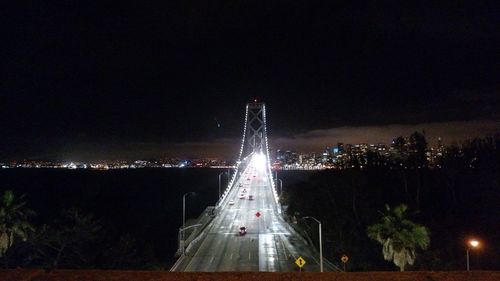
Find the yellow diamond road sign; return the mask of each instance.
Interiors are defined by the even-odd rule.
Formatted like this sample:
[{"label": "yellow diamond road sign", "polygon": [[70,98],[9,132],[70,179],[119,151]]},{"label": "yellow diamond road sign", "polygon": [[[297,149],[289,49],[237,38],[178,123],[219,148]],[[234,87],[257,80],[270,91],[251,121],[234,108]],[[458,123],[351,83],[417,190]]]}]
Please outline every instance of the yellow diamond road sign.
[{"label": "yellow diamond road sign", "polygon": [[295,263],[301,268],[305,265],[306,261],[301,257],[300,257],[296,259]]}]

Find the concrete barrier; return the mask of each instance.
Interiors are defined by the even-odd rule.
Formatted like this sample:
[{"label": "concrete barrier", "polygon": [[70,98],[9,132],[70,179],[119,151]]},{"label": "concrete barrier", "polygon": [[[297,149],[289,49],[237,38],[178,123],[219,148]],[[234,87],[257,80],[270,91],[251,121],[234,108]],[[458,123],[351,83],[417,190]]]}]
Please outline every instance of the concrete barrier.
[{"label": "concrete barrier", "polygon": [[[208,206],[195,221],[195,222],[190,225],[202,224],[198,227],[195,227],[187,236],[185,240],[184,245],[185,247],[189,247],[193,240],[197,239],[197,238],[207,226],[211,223],[215,216],[215,207],[213,206]],[[182,252],[182,247],[181,242],[179,239],[178,244],[178,248],[175,254],[173,255],[176,257],[180,257]],[[180,240],[180,231],[180,229],[178,234]]]}]

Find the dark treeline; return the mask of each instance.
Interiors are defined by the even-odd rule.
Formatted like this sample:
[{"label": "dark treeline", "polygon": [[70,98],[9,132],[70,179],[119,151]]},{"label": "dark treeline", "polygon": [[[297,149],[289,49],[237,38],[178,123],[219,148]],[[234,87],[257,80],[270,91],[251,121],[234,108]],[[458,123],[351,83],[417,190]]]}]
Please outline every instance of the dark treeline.
[{"label": "dark treeline", "polygon": [[431,244],[426,251],[417,251],[416,263],[407,270],[464,270],[466,265],[466,242],[468,238],[473,237],[480,239],[483,245],[477,250],[471,251],[471,269],[500,269],[500,225],[499,150],[500,138],[477,139],[467,142],[460,146],[449,146],[441,159],[440,168],[428,168],[425,157],[426,145],[425,136],[415,132],[409,139],[415,140],[397,164],[389,166],[368,165],[368,169],[329,170],[316,173],[307,180],[287,187],[284,202],[289,205],[287,213],[298,220],[299,225],[308,231],[310,237],[317,243],[317,225],[299,219],[303,216],[313,216],[323,221],[324,253],[327,258],[336,263],[340,263],[340,257],[344,254],[349,256],[348,270],[395,270],[395,265],[382,259],[381,246],[367,237],[367,227],[379,220],[385,204],[395,206],[403,203],[409,206],[412,220],[427,227],[430,232]]},{"label": "dark treeline", "polygon": [[147,241],[136,239],[141,236],[136,233],[119,231],[115,225],[109,224],[78,208],[63,209],[57,217],[51,222],[36,226],[31,223],[31,218],[37,214],[26,206],[24,201],[15,201],[16,208],[0,208],[0,248],[2,253],[1,258],[4,268],[21,267],[32,267],[52,269],[64,268],[153,269],[168,269],[167,264],[158,260],[153,250],[152,244]]}]

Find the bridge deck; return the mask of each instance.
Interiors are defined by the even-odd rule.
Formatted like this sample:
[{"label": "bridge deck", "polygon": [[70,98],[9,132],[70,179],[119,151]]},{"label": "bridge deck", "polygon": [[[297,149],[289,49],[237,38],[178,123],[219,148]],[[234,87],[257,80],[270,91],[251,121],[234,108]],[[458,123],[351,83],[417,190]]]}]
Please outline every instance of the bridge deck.
[{"label": "bridge deck", "polygon": [[[189,253],[182,267],[175,270],[180,271],[203,272],[228,271],[299,271],[294,262],[300,255],[306,260],[305,271],[319,271],[319,267],[317,254],[306,243],[278,214],[267,168],[260,167],[253,159],[237,179],[234,186],[220,207],[219,214],[204,231],[204,238],[200,245],[194,253]],[[247,235],[239,235],[239,228],[244,225],[247,229]],[[240,194],[245,194],[245,199],[239,199]],[[255,198],[252,200],[247,199],[251,194]],[[258,211],[261,216],[256,216]]]}]

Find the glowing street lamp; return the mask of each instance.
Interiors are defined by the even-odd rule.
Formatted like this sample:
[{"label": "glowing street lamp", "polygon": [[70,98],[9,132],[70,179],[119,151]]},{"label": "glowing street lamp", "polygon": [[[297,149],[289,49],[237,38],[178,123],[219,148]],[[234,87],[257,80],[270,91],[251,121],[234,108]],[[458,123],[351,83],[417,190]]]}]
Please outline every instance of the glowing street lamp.
[{"label": "glowing street lamp", "polygon": [[[222,172],[218,175],[218,179],[219,193],[219,200],[221,197],[221,175],[226,174],[224,173],[229,173],[227,172]],[[229,178],[228,179],[229,181]]]},{"label": "glowing street lamp", "polygon": [[311,216],[306,216],[302,218],[305,219],[311,219],[315,221],[319,224],[319,241],[320,259],[320,272],[323,272],[323,261],[322,244],[322,226],[321,221]]},{"label": "glowing street lamp", "polygon": [[474,248],[478,247],[479,243],[480,242],[476,240],[472,240],[470,241],[469,242],[470,246],[472,246]]},{"label": "glowing street lamp", "polygon": [[[186,229],[185,224],[185,217],[186,217],[185,213],[186,205],[185,200],[186,202],[186,197],[190,195],[194,195],[197,193],[193,192],[188,192],[183,195],[183,222],[182,229]],[[181,234],[182,242],[182,255],[185,255],[185,247],[184,249],[185,242],[185,238],[184,231],[182,231],[182,236]]]},{"label": "glowing street lamp", "polygon": [[282,189],[283,183],[281,179],[278,179],[278,180],[280,183],[280,198],[282,195]]},{"label": "glowing street lamp", "polygon": [[467,242],[467,246],[468,245],[466,252],[467,267],[467,271],[471,270],[470,269],[469,260],[469,253],[470,249],[474,249],[479,247],[479,241],[475,239],[472,239]]}]

